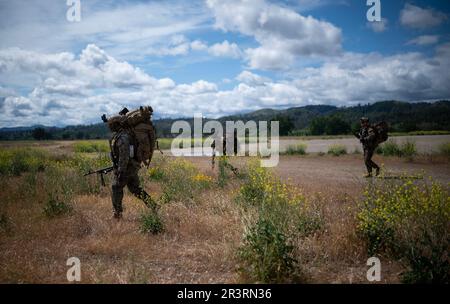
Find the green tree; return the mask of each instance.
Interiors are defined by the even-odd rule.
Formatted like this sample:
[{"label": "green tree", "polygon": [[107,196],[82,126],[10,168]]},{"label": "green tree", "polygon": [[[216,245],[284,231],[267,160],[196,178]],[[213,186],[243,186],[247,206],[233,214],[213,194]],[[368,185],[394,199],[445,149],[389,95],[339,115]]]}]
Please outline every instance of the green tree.
[{"label": "green tree", "polygon": [[327,121],[325,127],[325,134],[328,135],[339,135],[346,134],[350,133],[351,129],[351,128],[350,124],[344,121],[344,120],[337,116],[332,116],[327,119]]},{"label": "green tree", "polygon": [[327,118],[325,117],[317,117],[313,119],[310,124],[310,131],[311,135],[321,135],[325,134],[325,128],[327,124]]},{"label": "green tree", "polygon": [[32,132],[32,137],[37,140],[44,140],[49,139],[51,138],[51,134],[47,132],[44,128],[38,127],[39,128],[35,128]]},{"label": "green tree", "polygon": [[289,135],[292,130],[293,130],[295,126],[290,117],[281,115],[278,115],[271,120],[274,121],[279,121],[279,132],[280,136],[285,136]]}]

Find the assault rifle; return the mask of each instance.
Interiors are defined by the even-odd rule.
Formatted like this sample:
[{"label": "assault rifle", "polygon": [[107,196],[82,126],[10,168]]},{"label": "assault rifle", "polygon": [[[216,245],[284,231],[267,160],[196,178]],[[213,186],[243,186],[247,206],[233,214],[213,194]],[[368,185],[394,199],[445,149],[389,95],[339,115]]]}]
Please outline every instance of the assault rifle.
[{"label": "assault rifle", "polygon": [[93,174],[97,174],[100,175],[101,179],[101,183],[103,187],[104,186],[107,184],[105,184],[104,175],[109,173],[109,172],[113,171],[114,167],[113,166],[109,167],[108,167],[100,169],[94,171],[90,171],[87,173],[83,175],[86,176]]}]

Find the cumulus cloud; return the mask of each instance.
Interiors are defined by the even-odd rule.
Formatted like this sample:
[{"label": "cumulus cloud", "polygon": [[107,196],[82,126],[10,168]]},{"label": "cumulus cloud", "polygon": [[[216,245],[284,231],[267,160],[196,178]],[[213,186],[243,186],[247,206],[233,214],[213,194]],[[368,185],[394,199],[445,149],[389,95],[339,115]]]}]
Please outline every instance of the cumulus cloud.
[{"label": "cumulus cloud", "polygon": [[243,83],[251,85],[263,85],[266,83],[270,82],[270,79],[256,74],[248,71],[242,71],[235,79]]},{"label": "cumulus cloud", "polygon": [[204,51],[213,56],[218,57],[226,57],[238,59],[242,57],[242,51],[236,43],[230,43],[227,39],[222,42],[209,45],[205,42],[199,40],[195,40],[190,43],[190,49],[194,51]]},{"label": "cumulus cloud", "polygon": [[208,45],[202,41],[198,40],[195,40],[190,43],[190,45],[191,49],[195,51],[201,51],[206,50],[208,49]]},{"label": "cumulus cloud", "polygon": [[214,14],[215,20],[215,27],[224,31],[238,32],[248,36],[252,36],[259,43],[259,47],[246,49],[245,52],[250,68],[259,69],[284,69],[289,67],[298,56],[329,56],[335,55],[341,51],[341,30],[330,23],[318,20],[310,16],[305,17],[290,9],[277,5],[268,3],[263,0],[247,1],[239,0],[227,1],[207,0],[207,4]]},{"label": "cumulus cloud", "polygon": [[367,22],[367,26],[375,32],[378,33],[385,32],[388,28],[389,21],[385,18],[381,18],[381,21]]},{"label": "cumulus cloud", "polygon": [[289,74],[288,78],[277,81],[245,70],[235,77],[237,84],[231,89],[221,90],[217,84],[204,80],[178,84],[170,78],[155,78],[127,62],[116,59],[96,45],[89,45],[78,55],[70,53],[55,53],[51,54],[12,49],[0,51],[0,63],[7,68],[0,76],[19,74],[25,76],[36,75],[32,89],[27,95],[1,85],[0,90],[0,105],[2,112],[0,127],[37,124],[54,125],[63,125],[98,122],[101,113],[114,114],[124,106],[132,108],[140,105],[151,104],[159,116],[188,116],[199,112],[212,117],[270,107],[274,108],[315,104],[349,105],[388,99],[411,100],[450,98],[450,74],[450,43],[437,46],[433,56],[426,56],[419,53],[409,53],[391,56],[385,56],[375,53],[370,54],[346,53],[339,57],[327,59],[322,66],[305,68]]},{"label": "cumulus cloud", "polygon": [[208,52],[213,55],[215,56],[224,57],[239,58],[243,55],[236,43],[230,43],[226,40],[221,43],[217,43],[209,47]]},{"label": "cumulus cloud", "polygon": [[439,42],[440,36],[438,35],[424,35],[420,36],[407,42],[408,45],[417,45],[422,46],[435,44]]},{"label": "cumulus cloud", "polygon": [[442,24],[442,23],[449,18],[443,13],[436,10],[430,8],[428,9],[423,8],[407,3],[402,10],[400,14],[400,21],[402,25],[410,28],[419,29],[424,29],[438,26]]}]

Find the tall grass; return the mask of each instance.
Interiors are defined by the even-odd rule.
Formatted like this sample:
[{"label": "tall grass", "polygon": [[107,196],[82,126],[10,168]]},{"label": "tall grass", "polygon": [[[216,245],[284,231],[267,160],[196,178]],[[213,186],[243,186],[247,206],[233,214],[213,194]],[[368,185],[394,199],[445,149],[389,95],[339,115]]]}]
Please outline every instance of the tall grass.
[{"label": "tall grass", "polygon": [[147,176],[156,181],[160,182],[162,185],[162,203],[168,203],[172,201],[194,201],[196,194],[213,186],[213,178],[200,172],[191,162],[181,159],[175,159],[168,161],[165,160],[155,164],[148,171]]},{"label": "tall grass", "polygon": [[286,150],[283,154],[286,155],[306,155],[306,153],[307,145],[304,143],[300,143],[300,144],[288,146]]},{"label": "tall grass", "polygon": [[294,241],[298,238],[304,237],[321,228],[321,214],[309,206],[305,198],[297,189],[282,182],[264,168],[252,164],[248,169],[247,179],[241,187],[236,199],[244,214],[245,222],[245,230],[243,242],[238,252],[241,273],[252,281],[267,283],[291,282],[301,280],[302,276],[302,270],[294,250]]},{"label": "tall grass", "polygon": [[110,148],[108,142],[104,141],[79,141],[81,142],[76,142],[73,146],[74,152],[84,153],[105,152],[109,152]]},{"label": "tall grass", "polygon": [[148,211],[142,214],[141,213],[140,222],[140,229],[142,233],[149,233],[156,234],[160,233],[164,231],[164,225],[160,217],[157,213],[150,211]]},{"label": "tall grass", "polygon": [[38,149],[26,148],[17,148],[13,149],[8,149],[0,150],[0,174],[5,175],[20,175],[21,173],[35,171],[41,171],[45,169],[48,164],[51,157],[48,153],[43,150]]},{"label": "tall grass", "polygon": [[347,154],[347,150],[345,146],[343,145],[335,144],[337,145],[331,145],[328,149],[328,154],[335,156],[338,156]]},{"label": "tall grass", "polygon": [[377,148],[376,153],[380,154],[384,156],[394,156],[406,158],[406,159],[411,160],[417,155],[417,149],[416,145],[414,141],[408,140],[399,145],[398,143],[393,140],[388,140],[388,141]]},{"label": "tall grass", "polygon": [[450,263],[448,257],[449,234],[450,228],[450,193],[448,187],[433,181],[421,183],[409,180],[396,183],[383,181],[368,187],[365,193],[365,199],[361,205],[358,217],[359,224],[358,228],[361,236],[366,242],[369,255],[387,253],[398,259],[407,263],[408,270],[403,276],[404,281],[410,283],[450,283]]},{"label": "tall grass", "polygon": [[450,141],[449,143],[445,143],[440,146],[439,149],[439,150],[441,154],[450,158]]}]

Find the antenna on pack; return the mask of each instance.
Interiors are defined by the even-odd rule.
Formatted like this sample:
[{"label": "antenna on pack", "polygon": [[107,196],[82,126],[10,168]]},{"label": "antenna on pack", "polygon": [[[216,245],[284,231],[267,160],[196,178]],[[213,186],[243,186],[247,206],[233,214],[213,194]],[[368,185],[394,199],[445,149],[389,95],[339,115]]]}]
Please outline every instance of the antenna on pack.
[{"label": "antenna on pack", "polygon": [[126,115],[129,111],[125,106],[119,113],[121,115]]}]

